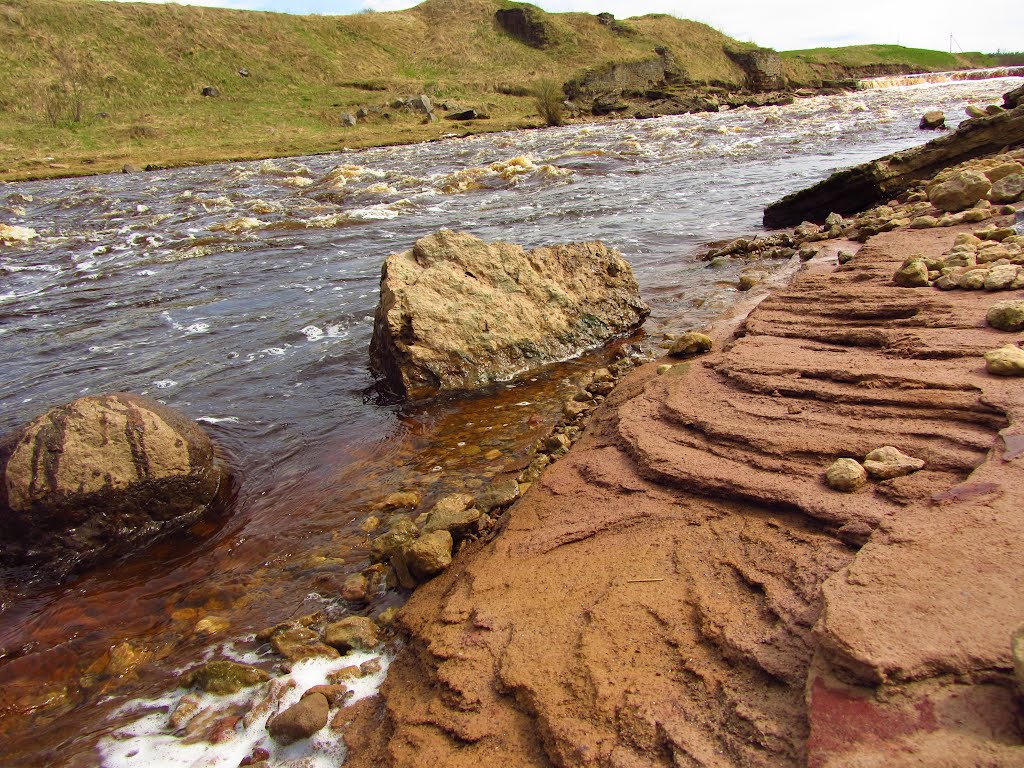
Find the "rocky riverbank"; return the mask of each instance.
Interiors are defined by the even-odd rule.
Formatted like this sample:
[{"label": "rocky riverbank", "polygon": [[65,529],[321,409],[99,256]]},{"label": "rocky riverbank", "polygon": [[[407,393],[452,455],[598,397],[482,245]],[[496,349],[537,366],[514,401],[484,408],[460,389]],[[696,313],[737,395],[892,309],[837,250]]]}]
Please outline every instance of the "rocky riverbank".
[{"label": "rocky riverbank", "polygon": [[[1011,635],[1024,620],[1021,517],[1023,396],[1017,380],[986,368],[986,352],[1018,344],[1020,332],[999,330],[985,322],[994,304],[1019,295],[991,291],[901,287],[893,275],[918,259],[942,277],[954,245],[973,246],[975,262],[989,241],[975,234],[1004,230],[992,247],[1013,250],[1010,210],[977,203],[981,216],[937,215],[913,228],[911,220],[929,215],[911,194],[849,222],[831,222],[841,240],[822,240],[792,284],[771,294],[746,317],[725,318],[710,334],[721,349],[683,363],[644,365],[610,394],[575,447],[545,473],[503,517],[492,540],[469,543],[447,571],[418,589],[396,619],[408,642],[393,663],[381,693],[349,712],[349,765],[814,765],[1020,765],[1024,758]],[[852,484],[849,494],[829,488],[824,475],[839,458],[858,466],[869,453],[889,445],[916,459],[898,476]],[[1020,252],[1000,254],[1007,265],[1019,265]]]}]

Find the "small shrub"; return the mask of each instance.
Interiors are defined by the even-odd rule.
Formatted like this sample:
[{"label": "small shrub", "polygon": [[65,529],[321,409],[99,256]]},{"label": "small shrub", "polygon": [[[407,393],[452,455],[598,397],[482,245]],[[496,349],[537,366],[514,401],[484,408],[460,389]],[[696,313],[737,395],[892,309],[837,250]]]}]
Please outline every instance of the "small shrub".
[{"label": "small shrub", "polygon": [[160,137],[160,132],[155,128],[151,126],[143,124],[134,124],[128,130],[128,136],[130,140],[140,141],[156,139]]},{"label": "small shrub", "polygon": [[560,126],[564,124],[563,105],[564,96],[561,86],[548,78],[539,82],[536,87],[534,93],[537,110],[549,126]]}]

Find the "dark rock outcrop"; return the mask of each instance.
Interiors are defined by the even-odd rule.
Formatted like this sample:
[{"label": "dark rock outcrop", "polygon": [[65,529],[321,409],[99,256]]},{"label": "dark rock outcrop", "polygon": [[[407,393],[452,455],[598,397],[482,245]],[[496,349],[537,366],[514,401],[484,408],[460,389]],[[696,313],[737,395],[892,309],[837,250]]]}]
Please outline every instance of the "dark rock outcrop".
[{"label": "dark rock outcrop", "polygon": [[517,6],[495,11],[495,18],[499,26],[513,37],[527,45],[535,48],[542,49],[549,47],[555,43],[555,34],[541,9],[527,4]]},{"label": "dark rock outcrop", "polygon": [[933,140],[925,144],[838,172],[814,186],[794,193],[767,207],[764,213],[764,226],[771,228],[779,228],[798,224],[804,220],[821,221],[831,212],[846,214],[865,209],[899,194],[912,184],[930,177],[942,168],[1003,149],[1024,144],[1024,106],[992,116],[964,121],[956,131]]},{"label": "dark rock outcrop", "polygon": [[598,242],[567,244],[529,250],[504,242],[487,243],[468,234],[443,230],[417,241],[413,249],[388,257],[382,269],[381,290],[370,348],[371,367],[398,397],[422,398],[443,390],[465,390],[510,377],[555,360],[562,359],[638,327],[649,313],[629,264],[615,251]]},{"label": "dark rock outcrop", "polygon": [[199,425],[154,400],[129,394],[88,396],[51,409],[0,442],[0,558],[7,563],[49,561],[59,576],[87,562],[120,555],[167,532],[195,523],[211,505],[224,481],[223,467],[215,458],[213,444]]},{"label": "dark rock outcrop", "polygon": [[564,89],[570,99],[582,101],[587,101],[602,97],[620,96],[624,93],[642,93],[654,88],[678,81],[685,76],[668,49],[659,47],[655,52],[655,56],[631,62],[617,62],[589,70],[565,84]]},{"label": "dark rock outcrop", "polygon": [[768,91],[785,89],[787,83],[783,73],[781,57],[776,51],[769,49],[758,48],[747,50],[727,50],[727,55],[743,69],[747,78],[747,87],[754,91]]},{"label": "dark rock outcrop", "polygon": [[456,121],[465,121],[489,119],[489,115],[472,108],[454,112],[447,115],[445,119]]},{"label": "dark rock outcrop", "polygon": [[1024,84],[1014,89],[1004,95],[1004,101],[1003,105],[1006,110],[1013,109],[1021,105],[1024,100]]}]

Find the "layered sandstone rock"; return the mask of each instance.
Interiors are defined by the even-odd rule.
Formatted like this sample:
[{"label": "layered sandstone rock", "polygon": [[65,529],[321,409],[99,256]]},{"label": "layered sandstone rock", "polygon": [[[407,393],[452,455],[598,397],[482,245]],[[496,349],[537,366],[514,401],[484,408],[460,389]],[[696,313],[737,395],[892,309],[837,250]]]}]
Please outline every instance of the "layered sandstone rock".
[{"label": "layered sandstone rock", "polygon": [[[768,296],[747,319],[740,336],[657,377],[654,363],[621,383],[595,415],[579,444],[543,474],[506,516],[497,539],[466,547],[444,573],[419,588],[398,617],[409,641],[392,665],[377,707],[366,706],[348,732],[351,768],[367,766],[700,766],[1021,765],[1019,717],[1011,636],[1024,615],[1023,395],[1015,381],[984,372],[984,352],[1007,337],[983,322],[992,299],[983,293],[905,290],[891,284],[893,271],[912,253],[933,259],[967,229],[894,231],[874,237],[845,267],[812,261],[791,286]],[[837,456],[878,457],[882,445],[927,462],[909,475],[875,479],[851,496],[828,490],[823,471]]]},{"label": "layered sandstone rock", "polygon": [[223,467],[215,460],[213,444],[203,430],[190,419],[150,399],[128,394],[89,396],[52,409],[6,438],[0,446],[0,553],[5,563],[50,560],[57,573],[64,573],[79,564],[123,553],[163,533],[195,522],[213,502],[223,481]]},{"label": "layered sandstone rock", "polygon": [[598,242],[558,245],[526,251],[517,245],[502,242],[488,243],[467,234],[443,230],[417,241],[413,249],[388,257],[382,270],[381,291],[370,348],[371,366],[398,397],[422,398],[444,390],[463,390],[510,377],[555,360],[563,359],[638,327],[649,313],[629,264],[614,250]]}]

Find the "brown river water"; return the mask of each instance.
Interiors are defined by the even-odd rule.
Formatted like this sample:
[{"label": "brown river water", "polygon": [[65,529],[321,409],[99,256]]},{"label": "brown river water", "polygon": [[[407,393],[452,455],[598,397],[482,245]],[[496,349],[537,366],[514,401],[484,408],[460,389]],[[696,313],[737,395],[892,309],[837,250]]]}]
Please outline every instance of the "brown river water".
[{"label": "brown river water", "polygon": [[[732,305],[740,263],[713,270],[696,258],[708,243],[759,230],[763,206],[837,169],[928,140],[916,123],[926,109],[944,109],[954,125],[966,105],[997,103],[1020,77],[907,87],[885,87],[776,107],[450,139],[430,144],[157,172],[0,186],[0,223],[33,228],[39,237],[0,248],[0,434],[54,405],[85,394],[124,390],[153,396],[203,422],[236,472],[236,496],[230,511],[125,561],[97,569],[55,588],[37,573],[0,573],[0,766],[95,765],[95,741],[130,719],[118,710],[129,699],[158,695],[173,685],[173,671],[237,638],[293,616],[338,607],[340,582],[367,565],[367,536],[359,529],[375,502],[391,491],[414,489],[428,501],[447,491],[482,488],[491,478],[522,469],[532,443],[552,427],[575,375],[608,360],[602,349],[471,397],[442,398],[423,408],[380,404],[371,397],[367,355],[382,259],[441,227],[531,246],[600,238],[630,259],[652,312],[642,344],[652,351],[663,332],[702,326]],[[401,602],[402,595],[381,593],[366,614]],[[195,628],[202,619],[215,620],[214,637]]]}]

